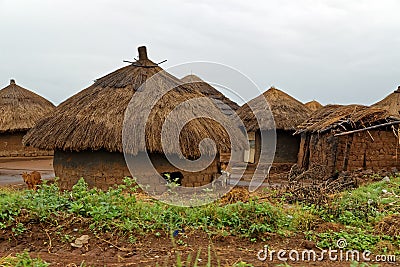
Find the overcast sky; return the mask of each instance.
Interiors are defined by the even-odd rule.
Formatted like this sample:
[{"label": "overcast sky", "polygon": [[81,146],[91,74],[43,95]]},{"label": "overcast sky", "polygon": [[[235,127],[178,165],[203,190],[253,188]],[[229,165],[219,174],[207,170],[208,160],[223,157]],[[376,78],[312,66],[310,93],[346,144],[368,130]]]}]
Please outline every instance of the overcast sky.
[{"label": "overcast sky", "polygon": [[[149,57],[156,62],[168,59],[162,66],[166,68],[182,63],[194,61],[213,61],[233,67],[248,75],[263,91],[273,85],[304,102],[315,99],[324,104],[333,103],[347,104],[352,103],[371,104],[395,90],[400,83],[400,0],[359,0],[355,1],[341,0],[232,0],[181,1],[154,0],[102,0],[72,1],[0,0],[0,88],[7,86],[10,78],[15,78],[17,83],[44,96],[56,104],[92,84],[93,80],[125,65],[121,60],[131,60],[137,56],[136,48],[141,45],[147,45]],[[246,88],[239,88],[238,93],[247,100],[255,97],[254,92],[246,92]]]}]

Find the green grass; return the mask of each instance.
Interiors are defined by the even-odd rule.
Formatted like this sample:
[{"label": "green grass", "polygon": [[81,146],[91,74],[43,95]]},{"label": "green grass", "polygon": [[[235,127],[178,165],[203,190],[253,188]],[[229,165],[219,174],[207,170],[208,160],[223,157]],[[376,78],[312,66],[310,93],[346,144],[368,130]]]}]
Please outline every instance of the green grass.
[{"label": "green grass", "polygon": [[0,258],[0,266],[3,267],[46,267],[50,265],[39,258],[33,259],[30,256],[28,252],[23,252],[25,253],[18,254],[17,253],[15,257],[9,256],[2,258]]},{"label": "green grass", "polygon": [[[71,192],[60,192],[56,184],[48,185],[44,184],[37,192],[29,191],[0,191],[0,216],[1,228],[12,227],[17,235],[24,231],[24,226],[17,222],[22,210],[26,211],[32,220],[45,221],[49,223],[57,224],[60,218],[71,216],[76,216],[90,219],[90,228],[97,231],[118,230],[124,232],[139,234],[151,232],[163,231],[167,233],[171,230],[186,228],[199,229],[211,233],[225,230],[231,235],[255,238],[261,233],[270,232],[275,232],[283,228],[287,228],[289,223],[285,211],[268,203],[259,203],[252,201],[245,203],[237,203],[222,207],[217,203],[195,208],[186,208],[171,206],[158,202],[151,202],[137,201],[134,189],[130,190],[130,186],[124,185],[110,189],[105,192],[95,189],[88,189],[87,185],[82,178],[73,188]],[[132,183],[128,179],[127,184]]]},{"label": "green grass", "polygon": [[[288,207],[281,200],[274,204],[267,202],[258,202],[255,198],[247,203],[237,203],[220,207],[218,202],[200,207],[186,208],[171,206],[155,201],[143,201],[137,199],[136,188],[132,179],[125,179],[125,184],[105,191],[89,188],[82,178],[70,192],[61,192],[56,184],[44,184],[35,192],[29,190],[19,191],[0,189],[0,229],[11,229],[15,236],[22,235],[29,227],[20,221],[21,216],[28,217],[31,223],[36,221],[58,226],[58,224],[63,218],[78,217],[84,218],[94,232],[109,231],[121,233],[130,237],[133,243],[136,235],[151,233],[160,236],[162,232],[168,234],[172,231],[182,229],[196,230],[203,231],[211,235],[236,236],[249,239],[255,242],[263,239],[264,233],[276,233],[286,236],[301,233],[305,233],[308,238],[317,241],[320,247],[335,247],[336,240],[344,238],[349,242],[349,248],[362,250],[367,249],[372,250],[380,243],[388,242],[394,246],[398,254],[400,250],[400,241],[398,237],[390,237],[374,233],[374,226],[384,217],[400,211],[400,177],[391,177],[391,183],[379,182],[370,184],[357,189],[339,194],[331,203],[325,206],[319,206],[299,204]],[[344,229],[340,232],[318,233],[314,231],[315,226],[325,222],[332,222],[341,224]],[[68,241],[68,236],[64,236],[60,233],[61,237]]]},{"label": "green grass", "polygon": [[325,233],[315,233],[312,231],[308,231],[309,238],[316,240],[321,248],[335,248],[337,240],[343,238],[347,240],[348,244],[348,249],[369,250],[379,253],[385,252],[388,248],[384,247],[378,248],[381,250],[374,250],[378,244],[391,243],[396,249],[395,254],[400,255],[400,241],[399,237],[385,235],[376,233],[374,230],[375,225],[385,217],[400,212],[400,176],[392,177],[390,183],[382,182],[371,183],[360,187],[356,189],[338,194],[332,202],[324,207],[306,206],[302,208],[314,216],[314,220],[321,220],[327,222],[339,223],[345,227],[340,233],[331,232]]}]

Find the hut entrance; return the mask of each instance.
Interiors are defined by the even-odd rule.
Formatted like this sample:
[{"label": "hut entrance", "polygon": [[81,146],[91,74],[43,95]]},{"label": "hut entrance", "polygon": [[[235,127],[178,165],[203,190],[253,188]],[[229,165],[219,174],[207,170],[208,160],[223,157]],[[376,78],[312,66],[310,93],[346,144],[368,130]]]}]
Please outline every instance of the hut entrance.
[{"label": "hut entrance", "polygon": [[293,135],[294,131],[277,130],[276,137],[277,137],[276,146],[276,151],[274,161],[276,163],[296,163],[298,159],[299,150],[301,139],[299,136],[295,136]]},{"label": "hut entrance", "polygon": [[300,146],[298,156],[298,166],[303,169],[307,169],[309,168],[310,156],[310,142],[311,136],[309,135],[303,134],[301,137]]},{"label": "hut entrance", "polygon": [[256,141],[255,132],[248,132],[249,148],[249,150],[246,150],[244,154],[244,162],[251,163],[255,163],[256,145]]}]

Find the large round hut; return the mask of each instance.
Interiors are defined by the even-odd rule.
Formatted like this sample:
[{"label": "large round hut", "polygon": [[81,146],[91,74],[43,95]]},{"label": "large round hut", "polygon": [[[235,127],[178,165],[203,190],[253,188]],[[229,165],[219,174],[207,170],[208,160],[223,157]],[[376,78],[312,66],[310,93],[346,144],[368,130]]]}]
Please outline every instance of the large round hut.
[{"label": "large round hut", "polygon": [[[180,172],[180,183],[185,187],[200,186],[207,184],[215,178],[219,170],[218,165],[219,157],[217,154],[211,164],[205,169],[197,173],[186,172],[176,167],[169,162],[166,155],[177,155],[181,153],[185,158],[196,159],[202,154],[199,150],[198,145],[203,139],[210,138],[215,142],[217,151],[226,152],[230,150],[230,140],[226,129],[215,121],[224,121],[228,123],[228,118],[221,113],[214,105],[211,100],[207,99],[200,105],[179,106],[183,102],[205,96],[189,84],[183,84],[181,80],[166,72],[156,64],[147,58],[146,47],[140,47],[138,60],[103,77],[96,80],[94,84],[73,96],[58,106],[53,115],[39,122],[27,135],[24,140],[25,144],[44,149],[55,149],[54,163],[55,173],[60,179],[61,188],[70,189],[82,176],[89,185],[104,188],[121,183],[124,177],[131,175],[126,163],[123,152],[128,153],[134,157],[143,153],[148,153],[154,167],[160,174]],[[145,116],[142,111],[147,108],[149,98],[140,91],[142,85],[154,77],[155,91],[166,85],[176,87],[164,95],[152,108],[145,125],[145,139],[143,144],[140,140],[134,140],[128,151],[124,150],[123,138],[124,120],[128,119],[133,125],[142,123]],[[163,125],[169,114],[174,108],[182,120],[202,114],[213,113],[215,120],[200,118],[191,121],[184,126],[179,137],[179,147],[172,145],[176,140],[165,139],[161,140],[161,133]],[[135,95],[137,105],[133,107],[129,104]],[[125,111],[129,108],[133,113],[126,117]],[[178,127],[180,122],[175,121],[170,128]],[[140,135],[135,131],[132,136]],[[201,151],[208,155],[209,151]]]},{"label": "large round hut", "polygon": [[199,77],[193,74],[183,77],[182,82],[189,83],[193,86],[204,95],[210,98],[225,115],[231,116],[234,112],[241,107],[236,103],[227,97],[208,83],[204,81]]},{"label": "large round hut", "polygon": [[[261,131],[272,131],[276,129],[276,149],[274,163],[296,163],[299,150],[300,141],[300,137],[293,135],[297,126],[307,119],[311,112],[304,104],[280,90],[272,87],[261,95],[253,99],[239,109],[238,114],[244,123],[252,146],[250,152],[246,157],[245,161],[252,163],[257,163],[260,155],[260,145]],[[265,124],[261,130],[257,118],[262,118],[262,114],[265,113],[265,105],[261,104],[267,100],[275,122],[271,121]],[[249,107],[253,107],[253,110]],[[253,115],[258,113],[258,115]]]},{"label": "large round hut", "polygon": [[55,106],[50,102],[37,94],[22,87],[16,84],[15,80],[11,80],[9,85],[0,90],[0,108],[1,112],[0,123],[0,157],[21,157],[44,156],[53,155],[53,150],[40,150],[32,148],[23,147],[22,140],[23,136],[34,126],[36,122],[44,117],[54,110]]}]

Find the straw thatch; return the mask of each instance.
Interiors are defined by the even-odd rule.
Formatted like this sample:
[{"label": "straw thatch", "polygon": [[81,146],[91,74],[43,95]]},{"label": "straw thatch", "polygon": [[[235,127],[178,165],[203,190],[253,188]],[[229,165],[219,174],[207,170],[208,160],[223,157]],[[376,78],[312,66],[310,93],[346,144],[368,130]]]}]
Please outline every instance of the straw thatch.
[{"label": "straw thatch", "polygon": [[314,112],[323,107],[323,105],[318,102],[319,101],[314,100],[306,103],[305,102],[305,106],[310,110],[313,112]]},{"label": "straw thatch", "polygon": [[387,110],[391,116],[399,117],[400,115],[400,85],[397,90],[392,93],[382,100],[373,105],[373,107],[378,107]]},{"label": "straw thatch", "polygon": [[8,132],[25,131],[33,127],[37,121],[41,119],[52,111],[55,107],[52,103],[40,96],[32,92],[17,85],[13,79],[8,86],[0,90],[0,108],[1,112],[0,123],[0,132]]},{"label": "straw thatch", "polygon": [[[155,82],[160,90],[172,87],[177,87],[164,95],[152,109],[146,124],[146,144],[142,144],[140,140],[133,140],[132,146],[126,152],[135,154],[146,149],[151,153],[178,153],[177,148],[172,145],[175,140],[162,140],[165,145],[164,150],[161,144],[161,131],[163,123],[170,112],[182,102],[195,98],[204,97],[200,105],[189,104],[185,108],[177,107],[182,120],[200,115],[213,113],[215,118],[220,121],[229,120],[214,106],[212,102],[190,85],[182,85],[181,81],[168,73],[147,58],[146,48],[142,46],[139,50],[139,60],[128,66],[119,69],[99,79],[91,86],[73,96],[58,106],[53,115],[39,122],[24,138],[24,144],[44,149],[50,149],[66,151],[103,150],[114,152],[123,152],[122,134],[125,112],[131,99],[136,93],[139,100],[136,107],[128,107],[135,111],[128,120],[132,122],[139,122],[146,119],[143,111],[148,104],[148,99],[144,93],[137,91],[145,81],[154,75],[158,74]],[[225,130],[221,125],[214,121],[201,118],[189,122],[184,128],[180,135],[180,149],[184,156],[200,156],[198,145],[200,141],[206,138],[214,140],[219,151],[230,151],[230,142]],[[134,139],[140,130],[135,128],[131,135]],[[212,154],[210,150],[204,153]]]},{"label": "straw thatch", "polygon": [[[261,95],[253,99],[239,109],[237,113],[244,123],[248,131],[256,131],[260,129],[257,118],[263,119],[261,130],[270,130],[275,128],[279,130],[295,130],[297,126],[307,119],[311,112],[304,104],[285,93],[277,89],[272,87]],[[269,114],[268,113],[265,107],[265,100],[267,101],[272,112],[274,119],[273,120],[264,114]]]},{"label": "straw thatch", "polygon": [[389,113],[385,110],[378,108],[359,105],[349,105],[345,106],[339,105],[327,105],[317,111],[307,120],[298,127],[296,134],[305,132],[318,133],[323,133],[334,129],[338,129],[338,131],[346,131],[351,129],[349,128],[366,127],[370,126],[378,122],[389,118]]},{"label": "straw thatch", "polygon": [[192,84],[194,88],[195,88],[199,91],[204,95],[216,101],[213,101],[216,105],[224,114],[229,116],[240,107],[238,104],[231,100],[212,86],[204,81],[196,75],[190,74],[181,79],[184,83],[188,83]]}]

